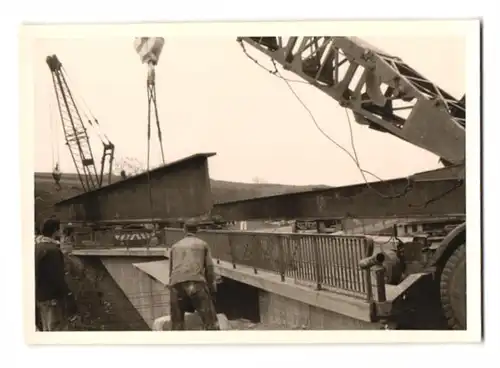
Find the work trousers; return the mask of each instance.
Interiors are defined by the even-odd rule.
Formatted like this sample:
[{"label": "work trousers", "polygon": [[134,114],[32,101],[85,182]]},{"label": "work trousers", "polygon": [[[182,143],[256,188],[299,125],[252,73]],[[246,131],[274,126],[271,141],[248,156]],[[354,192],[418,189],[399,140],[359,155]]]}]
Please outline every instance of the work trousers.
[{"label": "work trousers", "polygon": [[185,330],[185,313],[194,310],[198,313],[202,322],[204,330],[220,330],[215,307],[210,292],[206,283],[202,282],[194,282],[188,281],[170,286],[170,300],[171,320],[172,330]]},{"label": "work trousers", "polygon": [[54,299],[50,300],[41,302],[37,302],[37,305],[42,331],[68,331],[68,322],[67,317],[65,311],[65,302]]}]

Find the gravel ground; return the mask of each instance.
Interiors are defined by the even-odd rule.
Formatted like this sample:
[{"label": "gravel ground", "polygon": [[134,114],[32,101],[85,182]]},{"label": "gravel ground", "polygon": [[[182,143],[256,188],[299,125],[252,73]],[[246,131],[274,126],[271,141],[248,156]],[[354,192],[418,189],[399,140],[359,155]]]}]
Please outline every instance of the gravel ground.
[{"label": "gravel ground", "polygon": [[231,329],[236,330],[302,330],[302,328],[286,328],[282,326],[271,325],[263,323],[255,323],[248,320],[242,319],[236,320],[230,320]]}]

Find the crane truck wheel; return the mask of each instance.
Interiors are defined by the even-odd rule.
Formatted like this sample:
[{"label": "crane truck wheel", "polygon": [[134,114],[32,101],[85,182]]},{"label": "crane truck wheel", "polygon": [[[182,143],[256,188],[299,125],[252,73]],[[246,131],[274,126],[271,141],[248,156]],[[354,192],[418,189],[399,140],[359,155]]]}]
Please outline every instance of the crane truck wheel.
[{"label": "crane truck wheel", "polygon": [[462,330],[466,329],[466,258],[465,243],[456,248],[451,255],[446,261],[441,273],[440,280],[440,296],[442,309],[448,324],[448,327],[454,330]]}]

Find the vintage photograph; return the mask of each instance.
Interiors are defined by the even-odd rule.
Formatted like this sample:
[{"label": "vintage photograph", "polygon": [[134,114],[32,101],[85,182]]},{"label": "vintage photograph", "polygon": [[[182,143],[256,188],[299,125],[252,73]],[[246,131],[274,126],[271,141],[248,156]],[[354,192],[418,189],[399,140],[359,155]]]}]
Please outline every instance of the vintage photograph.
[{"label": "vintage photograph", "polygon": [[466,36],[447,33],[421,36],[416,29],[414,35],[379,35],[367,32],[365,36],[230,36],[154,34],[150,37],[110,35],[36,37],[31,52],[34,83],[34,301],[32,311],[37,331],[305,330],[467,330],[466,233]]}]

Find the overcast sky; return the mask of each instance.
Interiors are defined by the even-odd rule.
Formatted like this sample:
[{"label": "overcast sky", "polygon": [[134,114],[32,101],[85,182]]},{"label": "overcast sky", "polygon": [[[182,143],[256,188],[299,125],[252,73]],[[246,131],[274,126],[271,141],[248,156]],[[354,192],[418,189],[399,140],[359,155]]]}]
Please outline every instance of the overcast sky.
[{"label": "overcast sky", "polygon": [[[309,115],[284,82],[260,68],[246,57],[234,37],[220,38],[180,38],[167,38],[157,69],[157,96],[167,162],[199,152],[216,152],[217,156],[209,159],[210,176],[215,179],[250,182],[255,176],[274,183],[344,185],[363,181],[359,171],[347,155],[324,137],[316,128]],[[84,100],[116,147],[116,158],[132,157],[146,163],[147,120],[146,66],[140,63],[131,38],[101,38],[75,39],[38,39],[35,45],[35,171],[50,172],[58,157],[63,172],[75,172],[69,152],[65,145],[61,125],[58,119],[51,77],[45,58],[51,54],[57,54],[67,72],[73,93]],[[388,52],[401,58],[408,64],[457,98],[465,92],[465,37],[362,37],[367,41]],[[361,166],[385,179],[440,167],[436,156],[400,140],[353,123],[354,139]],[[319,125],[340,144],[351,150],[348,122],[344,110],[329,96],[309,85],[293,84],[294,88],[314,115]],[[153,138],[152,165],[158,165],[161,161],[154,127]],[[99,139],[93,138],[94,159],[100,160],[102,150]],[[250,53],[265,65],[270,66],[268,59],[249,47]]]}]

